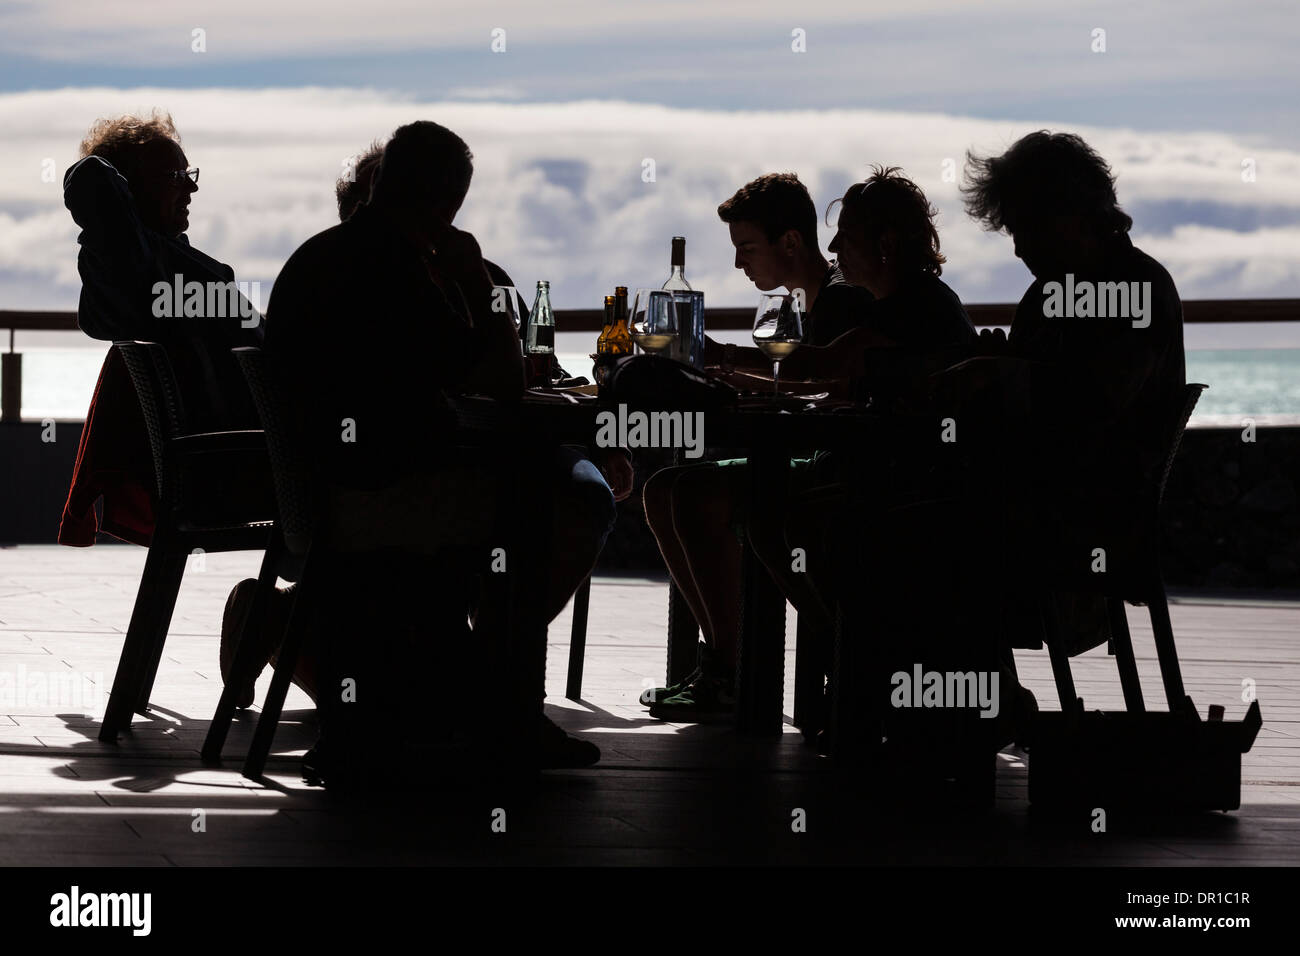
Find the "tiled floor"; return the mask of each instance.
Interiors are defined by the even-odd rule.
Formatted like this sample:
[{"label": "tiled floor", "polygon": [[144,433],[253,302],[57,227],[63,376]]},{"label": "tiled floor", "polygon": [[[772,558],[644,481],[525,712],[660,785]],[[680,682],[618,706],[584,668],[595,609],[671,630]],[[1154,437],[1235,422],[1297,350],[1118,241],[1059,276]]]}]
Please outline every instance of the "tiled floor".
[{"label": "tiled floor", "polygon": [[[209,555],[186,575],[153,697],[155,713],[115,746],[97,742],[97,720],[112,677],[143,564],[144,550],[120,545],[83,550],[49,547],[0,548],[0,864],[21,864],[564,863],[782,862],[1164,864],[1181,866],[1300,863],[1300,604],[1232,605],[1179,601],[1171,608],[1189,693],[1201,708],[1225,704],[1228,719],[1241,719],[1243,681],[1254,681],[1266,724],[1243,762],[1241,810],[1143,823],[1116,819],[1100,834],[1085,820],[1044,820],[1027,809],[1026,755],[1011,748],[1000,754],[997,809],[976,817],[915,806],[884,808],[856,785],[830,773],[790,726],[780,739],[746,739],[723,727],[667,725],[650,719],[636,701],[640,690],[663,677],[665,581],[602,577],[593,589],[583,704],[563,700],[569,612],[552,626],[548,670],[549,710],[568,730],[599,743],[604,757],[595,769],[552,773],[527,790],[472,780],[447,767],[454,784],[395,792],[360,805],[300,782],[297,757],[314,739],[314,713],[307,698],[293,689],[265,786],[246,781],[235,768],[203,768],[197,754],[220,691],[216,635],[226,595],[234,583],[257,572],[258,554]],[[1073,661],[1078,690],[1090,707],[1117,708],[1122,704],[1113,664],[1102,648]],[[1148,701],[1162,699],[1146,614],[1129,608]],[[1056,699],[1045,652],[1019,653],[1021,677],[1047,709]],[[234,729],[226,753],[241,753],[251,737],[251,712]],[[786,713],[790,704],[795,619],[791,612]],[[94,683],[58,684],[72,676]],[[448,675],[430,674],[431,689]],[[430,709],[430,724],[447,718]]]}]

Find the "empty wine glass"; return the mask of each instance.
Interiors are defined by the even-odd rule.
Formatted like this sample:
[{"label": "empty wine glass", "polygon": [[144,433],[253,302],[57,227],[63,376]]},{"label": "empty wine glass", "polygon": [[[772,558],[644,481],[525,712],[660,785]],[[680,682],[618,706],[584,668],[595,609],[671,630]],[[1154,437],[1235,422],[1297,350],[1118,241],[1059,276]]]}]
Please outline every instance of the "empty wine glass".
[{"label": "empty wine glass", "polygon": [[753,332],[753,341],[773,362],[774,394],[779,391],[779,372],[780,362],[797,348],[803,338],[803,316],[797,296],[789,294],[763,294],[756,311]]},{"label": "empty wine glass", "polygon": [[657,354],[669,348],[678,335],[676,304],[672,292],[661,290],[638,289],[635,294],[631,313],[630,330],[635,341],[644,351]]}]

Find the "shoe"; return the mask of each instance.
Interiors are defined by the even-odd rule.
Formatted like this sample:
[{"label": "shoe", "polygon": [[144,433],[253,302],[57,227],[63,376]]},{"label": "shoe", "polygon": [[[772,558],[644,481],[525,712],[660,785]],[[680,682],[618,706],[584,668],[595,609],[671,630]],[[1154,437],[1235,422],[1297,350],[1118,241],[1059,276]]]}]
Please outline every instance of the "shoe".
[{"label": "shoe", "polygon": [[712,650],[708,644],[701,642],[698,645],[698,662],[693,671],[680,681],[665,687],[648,688],[643,690],[639,698],[640,703],[646,707],[652,707],[656,702],[663,701],[680,694],[689,688],[692,684],[706,676],[706,672],[712,661]]},{"label": "shoe", "polygon": [[[248,634],[250,639],[258,642],[258,655],[259,665],[255,674],[237,690],[236,707],[243,710],[253,705],[255,698],[255,681],[272,657],[284,632],[291,595],[291,589],[273,591],[263,630]],[[224,684],[229,682],[239,639],[252,604],[257,585],[256,579],[244,579],[231,590],[223,615],[219,654],[220,668]]]},{"label": "shoe", "polygon": [[650,707],[650,715],[657,719],[675,722],[704,722],[727,719],[734,716],[736,701],[734,690],[730,682],[720,678],[702,677],[678,694],[657,702]]},{"label": "shoe", "polygon": [[601,755],[598,747],[591,742],[569,735],[560,727],[543,715],[541,721],[538,755],[539,766],[543,769],[570,769],[590,766],[598,762]]},{"label": "shoe", "polygon": [[657,701],[663,701],[680,694],[687,690],[691,685],[705,676],[702,668],[698,665],[691,673],[681,681],[665,687],[649,688],[642,691],[639,699],[641,704],[646,707],[653,707]]}]

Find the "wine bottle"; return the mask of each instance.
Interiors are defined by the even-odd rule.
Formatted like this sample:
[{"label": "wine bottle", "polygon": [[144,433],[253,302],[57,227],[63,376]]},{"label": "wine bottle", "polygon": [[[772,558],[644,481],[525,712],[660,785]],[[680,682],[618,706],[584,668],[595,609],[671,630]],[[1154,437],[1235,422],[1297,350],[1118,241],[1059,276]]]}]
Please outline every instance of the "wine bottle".
[{"label": "wine bottle", "polygon": [[602,330],[597,340],[596,353],[598,356],[605,355],[608,351],[608,339],[612,329],[614,312],[613,303],[609,303],[609,297],[606,297],[606,305]]},{"label": "wine bottle", "polygon": [[685,250],[685,237],[672,238],[671,255],[671,274],[661,289],[673,293],[678,323],[678,336],[668,351],[669,357],[698,368],[703,366],[704,326],[703,292],[692,289],[684,274]]}]

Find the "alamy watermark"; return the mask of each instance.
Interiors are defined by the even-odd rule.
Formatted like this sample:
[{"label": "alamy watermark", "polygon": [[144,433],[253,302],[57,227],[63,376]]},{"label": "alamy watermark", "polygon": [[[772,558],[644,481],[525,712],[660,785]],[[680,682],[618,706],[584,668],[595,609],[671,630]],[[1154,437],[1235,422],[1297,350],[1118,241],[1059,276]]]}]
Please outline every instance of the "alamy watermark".
[{"label": "alamy watermark", "polygon": [[82,893],[79,886],[73,885],[68,893],[57,893],[51,896],[50,924],[54,927],[68,928],[87,927],[129,927],[136,937],[151,935],[151,921],[152,897],[150,892],[112,893]]},{"label": "alamy watermark", "polygon": [[629,411],[625,404],[619,404],[616,414],[613,410],[600,411],[596,416],[597,432],[595,442],[599,448],[685,448],[685,457],[691,459],[702,457],[704,447],[704,412],[661,411],[651,412]]},{"label": "alamy watermark", "polygon": [[172,282],[156,281],[151,290],[154,296],[151,313],[157,318],[240,318],[242,328],[255,328],[260,322],[261,300],[260,281],[231,281],[185,282],[182,274],[175,274]]},{"label": "alamy watermark", "polygon": [[102,715],[105,706],[103,673],[85,674],[75,671],[63,671],[47,672],[28,669],[25,664],[18,664],[13,670],[0,670],[0,712],[23,712],[26,708],[55,709],[62,711],[79,712],[92,717]]},{"label": "alamy watermark", "polygon": [[944,672],[924,671],[921,664],[916,663],[911,673],[899,670],[891,676],[891,705],[896,708],[979,708],[981,718],[996,718],[1000,710],[999,693],[999,673],[995,671]]},{"label": "alamy watermark", "polygon": [[1064,284],[1054,281],[1045,284],[1043,290],[1044,297],[1043,314],[1045,318],[1116,318],[1131,319],[1133,328],[1147,328],[1151,323],[1152,282],[1107,282],[1075,281],[1073,274],[1067,273]]}]

